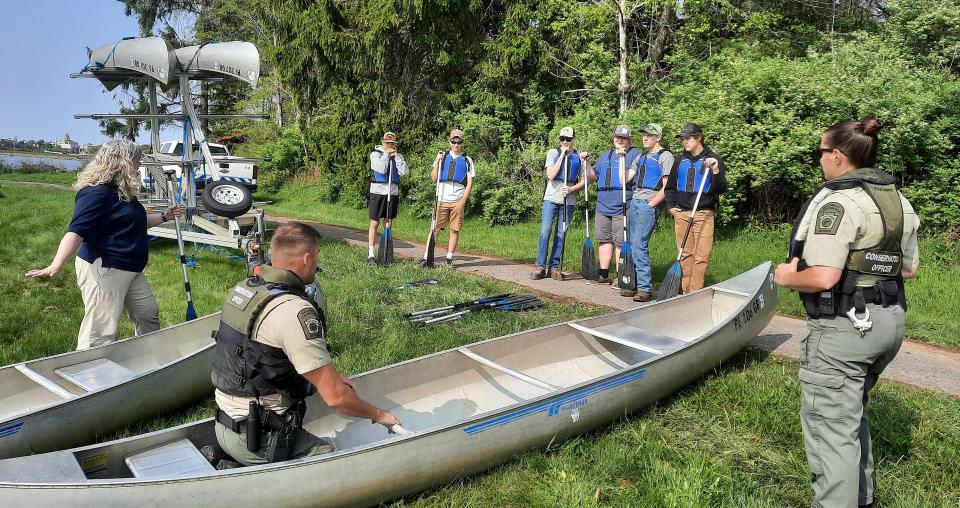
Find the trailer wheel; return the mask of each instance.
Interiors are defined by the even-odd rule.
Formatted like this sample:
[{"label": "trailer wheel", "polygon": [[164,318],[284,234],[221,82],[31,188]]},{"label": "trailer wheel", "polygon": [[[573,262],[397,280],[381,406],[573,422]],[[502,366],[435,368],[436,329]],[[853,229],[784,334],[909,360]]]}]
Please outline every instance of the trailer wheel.
[{"label": "trailer wheel", "polygon": [[205,186],[201,199],[208,212],[224,217],[233,218],[244,214],[251,208],[253,200],[252,194],[248,188],[241,184],[227,181],[214,181]]}]

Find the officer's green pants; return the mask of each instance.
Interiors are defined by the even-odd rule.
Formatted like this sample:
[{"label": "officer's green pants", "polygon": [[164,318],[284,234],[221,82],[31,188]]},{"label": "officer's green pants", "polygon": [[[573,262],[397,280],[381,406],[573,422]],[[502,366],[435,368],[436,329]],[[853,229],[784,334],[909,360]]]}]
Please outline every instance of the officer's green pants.
[{"label": "officer's green pants", "polygon": [[[215,433],[220,447],[236,461],[246,466],[268,463],[263,456],[267,443],[265,438],[261,440],[261,448],[259,453],[250,452],[246,445],[246,432],[234,433],[217,421],[215,428]],[[300,428],[298,432],[293,451],[290,457],[292,459],[315,455],[319,455],[332,452],[335,448],[331,440],[315,436]]]},{"label": "officer's green pants", "polygon": [[801,420],[814,497],[812,506],[816,508],[855,507],[873,502],[874,489],[873,478],[874,467],[867,415],[864,408],[871,388],[875,385],[880,374],[898,352],[904,335],[904,312],[898,305],[886,308],[870,304],[868,308],[873,326],[862,338],[846,315],[830,319],[809,319],[806,336],[801,343],[801,367],[799,372],[801,392]]}]

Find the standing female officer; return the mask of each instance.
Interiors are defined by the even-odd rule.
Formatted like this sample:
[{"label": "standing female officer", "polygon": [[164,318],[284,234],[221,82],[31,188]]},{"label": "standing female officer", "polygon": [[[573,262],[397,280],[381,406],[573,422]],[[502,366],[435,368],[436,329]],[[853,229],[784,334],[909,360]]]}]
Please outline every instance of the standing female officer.
[{"label": "standing female officer", "polygon": [[140,147],[134,142],[124,139],[113,139],[102,144],[95,157],[78,175],[73,217],[60,243],[53,262],[47,268],[28,271],[26,275],[32,277],[54,277],[70,257],[76,254],[75,267],[84,307],[84,315],[78,336],[78,350],[106,344],[115,341],[121,315],[125,310],[133,322],[138,335],[160,329],[159,307],[143,273],[148,260],[148,244],[147,229],[184,213],[181,205],[170,206],[164,212],[148,214],[134,195],[139,184],[138,168],[142,154]]},{"label": "standing female officer", "polygon": [[814,497],[813,507],[873,506],[873,461],[866,406],[869,392],[888,363],[896,356],[904,336],[905,297],[902,279],[916,276],[918,263],[917,230],[920,222],[909,202],[895,189],[893,176],[874,168],[881,122],[870,116],[862,120],[838,123],[823,133],[819,148],[819,160],[826,182],[808,202],[795,225],[791,243],[790,262],[778,265],[775,274],[776,284],[799,291],[808,315],[807,335],[802,346],[799,376],[802,396],[801,420]]}]

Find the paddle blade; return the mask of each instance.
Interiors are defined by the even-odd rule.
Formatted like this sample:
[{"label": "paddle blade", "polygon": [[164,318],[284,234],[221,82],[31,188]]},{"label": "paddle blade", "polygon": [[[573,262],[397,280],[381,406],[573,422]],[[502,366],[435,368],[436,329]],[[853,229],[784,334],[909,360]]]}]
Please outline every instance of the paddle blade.
[{"label": "paddle blade", "polygon": [[678,295],[680,289],[682,277],[682,268],[679,261],[676,261],[669,269],[661,285],[656,297],[656,301],[666,300],[674,297]]},{"label": "paddle blade", "polygon": [[187,306],[186,313],[186,321],[197,319],[198,316],[192,301],[189,301]]},{"label": "paddle blade", "polygon": [[588,281],[596,281],[598,274],[598,268],[596,256],[591,239],[590,238],[586,238],[583,246],[581,258],[581,273],[583,278]]},{"label": "paddle blade", "polygon": [[435,231],[431,230],[426,247],[426,253],[424,266],[428,268],[434,268],[435,256],[436,236]]},{"label": "paddle blade", "polygon": [[394,260],[394,243],[392,233],[392,231],[389,227],[385,232],[385,236],[387,237],[386,244],[384,259],[385,259],[385,264],[391,264]]},{"label": "paddle blade", "polygon": [[385,229],[379,240],[375,261],[377,264],[382,266],[388,264],[387,257],[387,245],[389,237],[389,230]]},{"label": "paddle blade", "polygon": [[636,290],[636,269],[632,255],[630,244],[627,242],[622,245],[620,256],[620,262],[618,272],[618,288],[625,290]]}]

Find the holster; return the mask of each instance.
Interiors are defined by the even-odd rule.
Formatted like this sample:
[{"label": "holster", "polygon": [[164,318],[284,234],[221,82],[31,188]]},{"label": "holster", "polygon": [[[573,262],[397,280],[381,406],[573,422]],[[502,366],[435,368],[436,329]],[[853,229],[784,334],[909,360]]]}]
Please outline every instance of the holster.
[{"label": "holster", "polygon": [[300,400],[292,406],[281,416],[269,411],[278,421],[273,425],[269,425],[267,444],[264,453],[264,458],[269,462],[276,462],[288,460],[293,452],[298,431],[302,426],[305,409],[305,402]]}]

